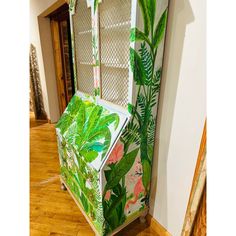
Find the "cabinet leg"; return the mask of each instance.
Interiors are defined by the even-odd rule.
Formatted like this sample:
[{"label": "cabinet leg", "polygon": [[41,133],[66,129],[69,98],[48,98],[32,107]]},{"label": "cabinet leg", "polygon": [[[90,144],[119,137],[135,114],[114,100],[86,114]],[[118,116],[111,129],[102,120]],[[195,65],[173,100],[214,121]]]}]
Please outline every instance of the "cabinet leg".
[{"label": "cabinet leg", "polygon": [[146,224],[146,218],[148,211],[144,211],[142,215],[139,217],[140,223],[144,224],[145,222]]},{"label": "cabinet leg", "polygon": [[146,217],[145,216],[141,216],[139,218],[141,224],[142,222],[142,224],[146,223]]},{"label": "cabinet leg", "polygon": [[66,191],[67,189],[65,185],[63,184],[65,183],[61,183],[61,190]]}]

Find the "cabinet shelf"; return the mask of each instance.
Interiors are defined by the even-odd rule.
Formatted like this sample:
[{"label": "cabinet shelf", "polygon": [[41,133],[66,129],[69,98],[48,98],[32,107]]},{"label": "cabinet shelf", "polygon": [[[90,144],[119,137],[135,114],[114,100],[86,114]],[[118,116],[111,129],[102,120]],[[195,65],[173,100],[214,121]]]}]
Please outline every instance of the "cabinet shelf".
[{"label": "cabinet shelf", "polygon": [[106,67],[109,67],[123,69],[128,69],[129,68],[129,64],[122,64],[116,63],[102,62],[101,64]]},{"label": "cabinet shelf", "polygon": [[[122,69],[127,69],[129,68],[129,64],[113,63],[106,62],[102,62],[101,65],[107,67],[117,68]],[[82,61],[78,63],[82,65],[86,65],[90,66],[94,64],[92,62],[88,62]]]},{"label": "cabinet shelf", "polygon": [[84,65],[93,65],[93,63],[91,62],[80,61],[79,64]]},{"label": "cabinet shelf", "polygon": [[127,26],[131,24],[131,21],[124,21],[126,22],[122,22],[110,25],[105,26],[101,26],[101,29],[105,30],[112,29],[121,28]]},{"label": "cabinet shelf", "polygon": [[84,31],[82,31],[78,32],[79,35],[88,34],[92,32],[92,29]]}]

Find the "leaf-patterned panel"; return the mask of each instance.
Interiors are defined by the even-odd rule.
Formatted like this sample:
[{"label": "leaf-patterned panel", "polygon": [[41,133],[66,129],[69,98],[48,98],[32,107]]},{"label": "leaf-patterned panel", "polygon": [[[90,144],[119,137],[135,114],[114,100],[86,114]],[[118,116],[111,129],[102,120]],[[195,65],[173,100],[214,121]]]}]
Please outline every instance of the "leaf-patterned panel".
[{"label": "leaf-patterned panel", "polygon": [[64,113],[58,123],[56,127],[64,138],[73,148],[76,152],[78,154],[79,158],[83,158],[84,161],[97,170],[99,170],[111,148],[116,140],[122,129],[127,120],[127,116],[113,108],[108,105],[104,106],[103,104],[96,104],[93,97],[86,95],[82,93],[78,92],[72,99]]}]

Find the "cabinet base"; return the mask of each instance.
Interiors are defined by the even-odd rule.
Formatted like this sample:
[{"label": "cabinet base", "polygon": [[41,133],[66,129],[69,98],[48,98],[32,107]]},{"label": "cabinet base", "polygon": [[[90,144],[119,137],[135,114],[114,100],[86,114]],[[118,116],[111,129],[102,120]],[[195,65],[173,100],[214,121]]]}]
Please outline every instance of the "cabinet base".
[{"label": "cabinet base", "polygon": [[[131,223],[132,222],[139,218],[140,220],[140,222],[144,223],[146,222],[146,217],[148,213],[149,208],[146,208],[142,210],[144,211],[135,214],[127,220],[124,224],[120,226],[112,232],[107,235],[108,236],[113,236],[116,234]],[[66,191],[67,189],[69,193],[74,200],[77,205],[84,216],[93,230],[96,236],[101,236],[101,234],[99,234],[92,222],[90,218],[87,216],[82,207],[73,194],[67,186],[62,176],[60,176],[61,182],[62,183],[61,187],[62,189],[62,184],[65,188]],[[141,218],[145,220],[144,222],[141,221]]]},{"label": "cabinet base", "polygon": [[146,224],[146,217],[148,213],[148,212],[147,208],[146,211],[145,209],[139,217],[140,223],[144,224],[145,222]]}]

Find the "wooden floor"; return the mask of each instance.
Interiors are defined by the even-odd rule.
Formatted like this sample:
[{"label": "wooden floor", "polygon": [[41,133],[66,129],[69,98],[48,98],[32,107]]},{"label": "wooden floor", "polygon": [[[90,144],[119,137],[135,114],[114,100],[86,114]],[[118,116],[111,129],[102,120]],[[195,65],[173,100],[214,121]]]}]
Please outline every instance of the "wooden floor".
[{"label": "wooden floor", "polygon": [[[57,236],[93,236],[94,234],[89,225],[67,191],[62,191],[60,188],[59,173],[59,163],[54,125],[43,122],[36,122],[34,119],[33,114],[30,114],[30,236],[46,236],[50,235]],[[136,221],[116,235],[123,236],[132,236],[136,235],[141,236],[158,235],[149,227],[145,224],[140,224],[139,221]]]}]

